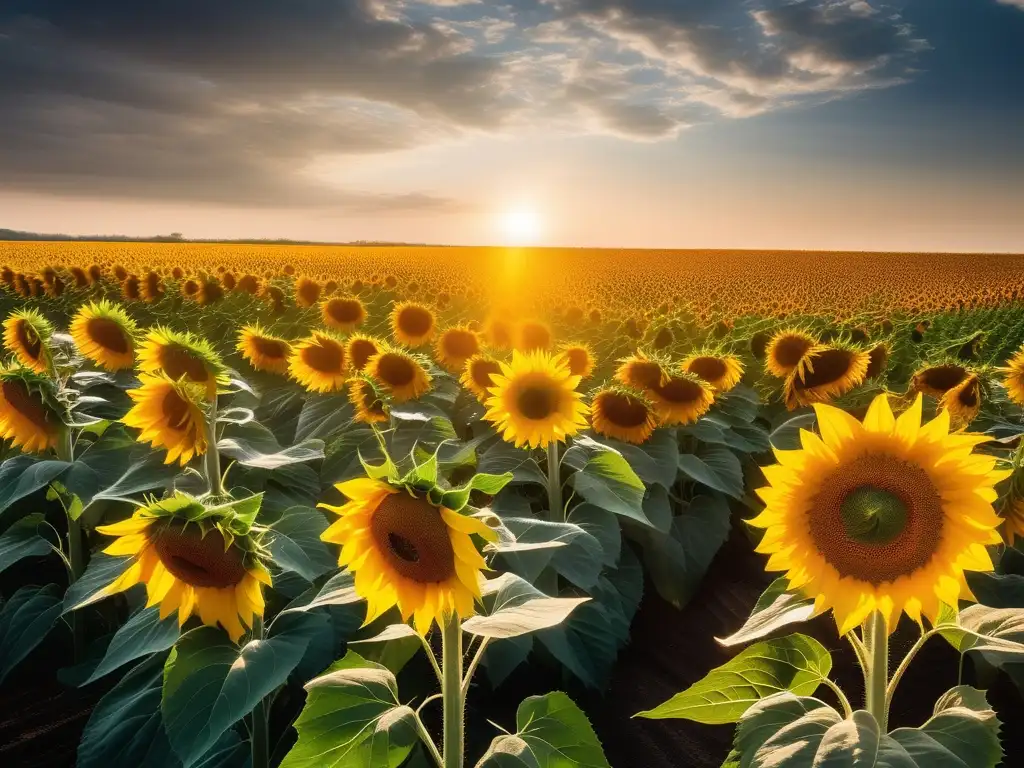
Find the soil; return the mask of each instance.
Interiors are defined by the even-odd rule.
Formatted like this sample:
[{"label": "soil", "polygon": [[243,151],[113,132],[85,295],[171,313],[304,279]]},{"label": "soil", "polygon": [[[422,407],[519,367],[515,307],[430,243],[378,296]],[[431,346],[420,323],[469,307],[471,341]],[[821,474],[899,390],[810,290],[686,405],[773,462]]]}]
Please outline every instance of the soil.
[{"label": "soil", "polygon": [[[718,768],[731,747],[733,725],[707,726],[686,721],[633,719],[636,712],[654,707],[695,682],[741,649],[724,650],[713,638],[727,635],[740,627],[769,578],[762,572],[763,558],[752,552],[741,531],[736,529],[715,560],[696,598],[681,611],[664,602],[649,588],[633,623],[631,642],[622,652],[607,691],[568,690],[571,696],[585,709],[603,742],[609,762],[616,768]],[[48,671],[64,664],[67,657],[67,632],[56,633],[31,655],[0,688],[0,764],[6,768],[53,768],[73,765],[78,739],[94,703],[114,681],[81,689],[62,687]],[[957,683],[957,654],[939,639],[927,644],[902,682],[892,708],[893,727],[919,725],[927,719],[937,696]],[[470,720],[476,721],[475,711],[485,710],[489,719],[511,728],[517,703],[525,696],[552,690],[551,675],[533,669],[515,674],[485,701],[470,701]],[[1004,675],[988,688],[989,697],[1003,724],[1002,737],[1005,754],[1024,754],[1024,699]],[[862,700],[862,682],[850,648],[836,638],[834,622],[826,616],[798,628],[820,640],[834,655],[833,675],[854,703]],[[892,640],[894,654],[905,650],[915,639],[913,626],[902,625]],[[964,683],[975,682],[969,661],[964,668]],[[817,695],[835,704],[824,688]]]}]

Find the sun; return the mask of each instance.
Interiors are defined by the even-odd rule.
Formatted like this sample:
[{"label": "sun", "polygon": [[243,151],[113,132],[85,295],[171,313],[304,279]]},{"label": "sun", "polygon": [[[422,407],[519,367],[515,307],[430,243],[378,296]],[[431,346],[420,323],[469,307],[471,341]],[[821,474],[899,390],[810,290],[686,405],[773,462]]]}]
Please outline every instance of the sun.
[{"label": "sun", "polygon": [[498,223],[500,232],[506,244],[519,245],[535,244],[539,240],[543,228],[541,219],[538,213],[534,208],[527,206],[520,206],[506,210],[500,217]]}]

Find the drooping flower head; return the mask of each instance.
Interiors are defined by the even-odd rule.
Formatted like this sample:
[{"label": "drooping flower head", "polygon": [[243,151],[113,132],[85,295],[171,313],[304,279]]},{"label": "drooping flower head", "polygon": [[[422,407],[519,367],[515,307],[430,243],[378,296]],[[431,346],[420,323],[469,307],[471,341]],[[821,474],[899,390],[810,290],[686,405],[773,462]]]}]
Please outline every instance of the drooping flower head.
[{"label": "drooping flower head", "polygon": [[370,424],[387,423],[390,418],[390,411],[386,394],[381,386],[368,376],[361,375],[348,380],[348,399],[355,409],[355,420],[361,423]]},{"label": "drooping flower head", "polygon": [[120,576],[102,590],[94,599],[123,591],[136,584],[145,584],[148,598],[146,607],[158,606],[161,620],[177,612],[179,626],[196,614],[204,625],[215,627],[220,625],[237,644],[249,626],[263,615],[265,604],[261,585],[271,586],[270,575],[262,561],[264,555],[253,526],[260,496],[208,507],[200,500],[179,492],[172,497],[139,507],[129,520],[96,528],[100,534],[119,537],[103,551],[108,555],[132,557],[128,566]]},{"label": "drooping flower head", "polygon": [[584,378],[588,377],[593,371],[595,366],[595,357],[590,345],[583,342],[570,342],[559,346],[558,357],[566,362],[572,374]]},{"label": "drooping flower head", "polygon": [[138,366],[142,372],[153,374],[162,372],[169,378],[176,381],[183,378],[187,381],[202,386],[209,398],[214,396],[219,384],[226,383],[225,367],[219,355],[208,341],[189,332],[175,331],[165,327],[157,327],[150,330],[138,351]]},{"label": "drooping flower head", "polygon": [[766,569],[786,572],[790,587],[814,598],[818,614],[832,608],[841,635],[848,632],[879,610],[891,632],[902,610],[920,624],[922,614],[935,623],[942,603],[955,608],[961,599],[973,599],[963,571],[993,569],[986,546],[1001,541],[997,529],[1001,521],[991,506],[998,496],[993,486],[1011,473],[996,469],[996,458],[972,453],[973,448],[986,440],[985,436],[949,432],[949,413],[941,410],[934,420],[922,425],[922,397],[896,419],[885,395],[879,395],[871,404],[862,423],[839,408],[815,403],[819,435],[801,429],[801,450],[775,451],[779,464],[763,469],[770,485],[757,491],[767,508],[750,523],[766,531],[757,551],[771,555]]},{"label": "drooping flower head", "polygon": [[206,432],[205,394],[202,385],[192,383],[185,379],[173,380],[165,373],[150,374],[140,373],[141,387],[126,392],[135,403],[122,420],[125,425],[141,430],[138,440],[168,451],[165,463],[169,464],[177,460],[183,467],[195,456],[203,455],[208,447]]},{"label": "drooping flower head", "polygon": [[819,345],[805,353],[799,362],[786,379],[784,393],[787,409],[794,410],[799,407],[828,401],[849,392],[864,381],[870,360],[869,353],[852,347]]},{"label": "drooping flower head", "polygon": [[734,388],[742,378],[744,369],[741,360],[734,355],[726,354],[698,353],[685,358],[681,365],[683,371],[694,374],[709,384],[716,392],[725,393]]},{"label": "drooping flower head", "polygon": [[289,357],[292,351],[291,344],[286,340],[273,335],[257,324],[243,326],[239,334],[237,348],[241,355],[257,370],[282,375],[287,375]]},{"label": "drooping flower head", "polygon": [[785,378],[793,372],[805,354],[818,343],[814,337],[800,329],[786,329],[776,333],[770,340],[765,351],[765,368],[767,372],[776,377]]},{"label": "drooping flower head", "polygon": [[313,331],[310,335],[293,343],[291,355],[289,359],[289,374],[309,391],[323,393],[340,391],[343,387],[349,371],[344,342],[333,334],[325,331]]},{"label": "drooping flower head", "polygon": [[426,362],[421,356],[410,354],[399,349],[388,347],[384,347],[367,361],[364,372],[386,390],[394,403],[401,403],[416,399],[430,390],[432,378],[427,369]]},{"label": "drooping flower head", "polygon": [[602,388],[593,395],[591,402],[591,420],[594,431],[605,436],[640,445],[650,437],[657,425],[657,416],[650,400],[643,392],[618,385],[611,385]]},{"label": "drooping flower head", "polygon": [[49,321],[45,319],[41,313],[34,309],[21,309],[11,313],[3,324],[3,339],[5,347],[12,353],[20,364],[36,373],[45,373],[49,371],[51,362],[50,339],[53,333],[53,328]]},{"label": "drooping flower head", "polygon": [[54,398],[54,384],[50,378],[23,367],[5,368],[0,367],[0,438],[11,441],[12,446],[28,453],[41,453],[57,445],[62,427],[60,410]]},{"label": "drooping flower head", "polygon": [[69,331],[80,353],[101,367],[109,371],[115,371],[133,368],[135,361],[135,346],[138,333],[137,325],[122,308],[105,300],[84,305],[78,311],[70,324]]}]

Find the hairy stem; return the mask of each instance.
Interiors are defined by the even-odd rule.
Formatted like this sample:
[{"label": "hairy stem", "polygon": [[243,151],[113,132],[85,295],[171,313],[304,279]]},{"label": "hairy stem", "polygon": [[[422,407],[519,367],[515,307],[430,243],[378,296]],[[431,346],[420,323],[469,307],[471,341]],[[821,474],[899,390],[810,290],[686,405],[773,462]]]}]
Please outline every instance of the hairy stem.
[{"label": "hairy stem", "polygon": [[205,427],[207,444],[207,450],[205,455],[204,468],[210,495],[214,497],[221,497],[226,495],[221,474],[219,454],[217,448],[217,397],[215,393],[210,403],[210,409]]},{"label": "hairy stem", "polygon": [[[267,699],[263,698],[257,703],[252,712],[251,749],[251,762],[252,768],[269,768],[270,761],[269,748],[269,732]],[[253,621],[252,640],[262,640],[265,636],[262,617],[256,616]]]},{"label": "hairy stem", "polygon": [[548,497],[551,519],[557,522],[564,522],[564,510],[562,506],[561,482],[558,441],[551,441],[547,448],[547,483]]},{"label": "hairy stem", "polygon": [[[83,538],[83,532],[80,519],[73,519],[69,513],[67,520],[68,526],[68,547],[69,581],[71,585],[80,578],[84,572],[86,555]],[[74,659],[77,664],[85,657],[86,639],[84,617],[73,611],[71,618],[73,641]],[[58,459],[69,463],[74,461],[71,429],[65,426],[60,437],[57,447]]]},{"label": "hairy stem", "polygon": [[446,619],[442,628],[443,716],[443,764],[444,768],[463,768],[464,730],[464,699],[462,691],[462,636],[461,623],[457,613],[452,612]]},{"label": "hairy stem", "polygon": [[874,716],[882,733],[888,733],[887,722],[888,711],[887,700],[888,674],[888,633],[885,621],[880,612],[876,611],[867,620],[863,627],[864,640],[867,651],[868,666],[865,670],[866,698],[866,709]]}]

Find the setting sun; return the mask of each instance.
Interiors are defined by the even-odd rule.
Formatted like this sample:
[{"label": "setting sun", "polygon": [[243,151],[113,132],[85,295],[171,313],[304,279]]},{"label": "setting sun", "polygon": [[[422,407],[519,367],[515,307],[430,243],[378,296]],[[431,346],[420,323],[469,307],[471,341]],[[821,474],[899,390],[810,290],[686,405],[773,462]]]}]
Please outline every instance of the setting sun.
[{"label": "setting sun", "polygon": [[525,245],[538,243],[543,228],[540,217],[535,209],[523,206],[510,209],[504,212],[499,219],[499,231],[506,244]]}]

